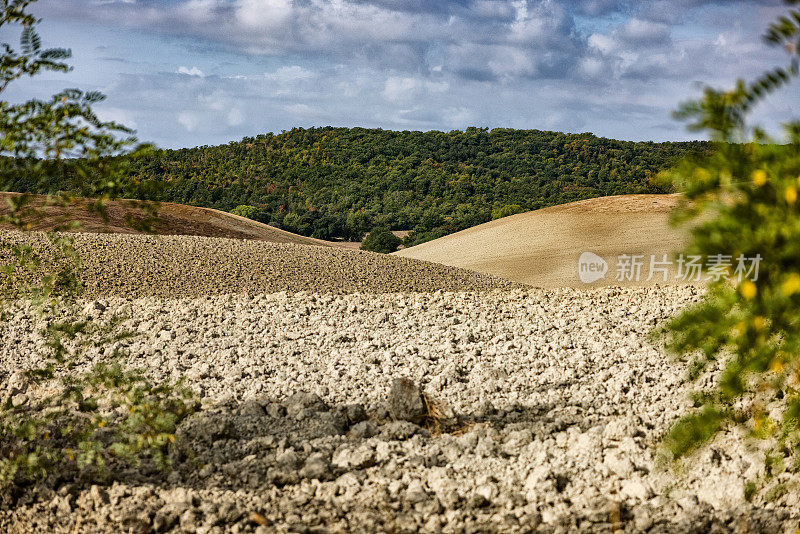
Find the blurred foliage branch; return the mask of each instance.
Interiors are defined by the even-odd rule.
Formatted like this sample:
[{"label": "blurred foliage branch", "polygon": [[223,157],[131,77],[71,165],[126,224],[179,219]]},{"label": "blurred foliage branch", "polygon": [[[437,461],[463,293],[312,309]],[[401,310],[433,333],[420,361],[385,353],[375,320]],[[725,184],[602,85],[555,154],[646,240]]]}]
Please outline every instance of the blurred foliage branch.
[{"label": "blurred foliage branch", "polygon": [[[755,279],[730,277],[711,284],[704,299],[671,321],[667,328],[669,348],[691,361],[690,378],[706,377],[705,387],[695,398],[696,410],[676,423],[664,439],[665,450],[671,458],[683,457],[732,424],[742,426],[752,438],[767,440],[766,480],[785,469],[796,472],[800,465],[800,272],[800,215],[797,196],[800,185],[800,123],[793,121],[783,124],[786,138],[779,143],[768,136],[761,128],[749,126],[746,120],[756,104],[797,76],[800,45],[800,1],[787,1],[787,13],[769,26],[764,39],[769,45],[783,47],[789,55],[788,65],[772,69],[751,82],[739,80],[731,91],[705,88],[702,99],[682,105],[675,116],[690,121],[689,128],[710,134],[716,150],[709,156],[685,161],[672,172],[672,178],[685,193],[686,203],[677,220],[697,219],[688,253],[753,257],[762,256],[760,271]],[[752,487],[745,493],[753,495]]]},{"label": "blurred foliage branch", "polygon": [[[68,179],[70,193],[57,192],[42,199],[29,194],[9,196],[0,217],[0,275],[0,334],[14,326],[7,318],[29,305],[38,312],[35,316],[41,326],[40,343],[21,349],[23,360],[37,362],[6,377],[6,391],[0,392],[0,485],[17,485],[48,476],[102,476],[109,473],[109,466],[136,464],[144,459],[166,468],[177,424],[195,407],[190,392],[178,384],[153,384],[137,371],[128,369],[123,341],[131,335],[120,328],[123,317],[99,313],[106,305],[84,306],[81,299],[80,256],[70,231],[80,228],[69,210],[44,233],[45,240],[25,239],[11,231],[28,232],[54,207],[67,208],[74,204],[76,194],[91,198],[86,208],[107,218],[106,201],[124,196],[144,196],[140,184],[129,177],[129,164],[152,151],[150,146],[139,144],[131,130],[119,124],[101,120],[91,107],[105,99],[101,93],[67,89],[46,100],[32,100],[16,105],[0,99],[0,190],[7,191],[15,184],[26,183],[32,191]],[[36,27],[40,21],[28,12],[32,0],[3,0],[0,29],[20,32],[19,48],[3,42],[0,57],[0,96],[13,81],[45,71],[68,72],[69,49],[43,49]],[[150,214],[139,226],[147,227],[157,215],[155,203],[136,203]],[[82,371],[92,356],[100,361]]]}]

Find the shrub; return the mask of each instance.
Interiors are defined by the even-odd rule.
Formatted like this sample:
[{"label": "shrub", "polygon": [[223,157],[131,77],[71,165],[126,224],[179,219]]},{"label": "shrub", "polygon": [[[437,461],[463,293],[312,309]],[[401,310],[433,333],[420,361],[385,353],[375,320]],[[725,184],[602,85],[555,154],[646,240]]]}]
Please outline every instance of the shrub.
[{"label": "shrub", "polygon": [[248,205],[240,205],[231,210],[231,214],[243,217],[254,220],[260,220],[262,216],[262,211],[258,208]]},{"label": "shrub", "polygon": [[[693,121],[689,128],[710,132],[716,150],[709,157],[684,163],[673,172],[673,179],[681,186],[688,201],[679,215],[679,220],[700,216],[688,253],[702,255],[723,254],[729,257],[728,278],[711,283],[704,300],[675,318],[667,327],[670,348],[684,357],[692,359],[691,378],[711,369],[719,375],[714,387],[698,396],[698,410],[676,423],[663,442],[670,457],[679,458],[713,437],[721,429],[732,424],[743,425],[755,438],[770,439],[774,447],[768,458],[798,456],[800,412],[800,230],[800,208],[797,195],[800,188],[800,122],[786,124],[786,141],[779,145],[758,128],[747,127],[746,118],[753,104],[797,75],[800,10],[791,8],[789,15],[770,26],[766,36],[767,42],[786,47],[792,56],[789,67],[773,69],[751,83],[740,81],[732,91],[718,91],[707,87],[701,100],[683,105],[676,115]],[[760,257],[759,270],[744,276],[736,271],[738,259]],[[768,473],[778,471],[783,462],[770,460]]]},{"label": "shrub", "polygon": [[402,242],[402,240],[396,236],[386,227],[375,227],[366,237],[363,241],[360,248],[363,250],[382,253],[390,253],[396,251]]},{"label": "shrub", "polygon": [[[48,393],[44,398],[20,400],[19,394],[0,400],[0,487],[53,475],[105,476],[114,465],[134,465],[145,459],[166,468],[177,425],[195,408],[190,393],[178,384],[154,384],[126,365],[126,353],[116,344],[132,334],[120,330],[121,317],[100,318],[81,307],[79,275],[81,262],[72,238],[61,231],[77,228],[77,223],[66,218],[48,233],[45,251],[23,244],[25,240],[3,239],[0,244],[0,316],[0,335],[10,326],[6,318],[10,308],[24,299],[31,299],[43,325],[40,333],[47,347],[41,366],[21,370],[17,377]],[[131,130],[112,122],[101,122],[90,107],[105,98],[99,93],[69,89],[45,101],[35,100],[13,105],[0,99],[0,191],[21,180],[48,190],[69,182],[69,190],[97,199],[88,207],[106,218],[105,201],[126,194],[136,198],[143,194],[127,176],[128,163],[150,149],[138,144]],[[16,79],[37,74],[41,70],[67,71],[68,49],[41,49],[41,40],[35,29],[39,21],[26,12],[32,0],[10,0],[0,10],[0,29],[21,26],[20,51],[4,42],[0,59],[0,94]],[[41,214],[30,195],[12,197],[0,222],[26,232]],[[85,359],[87,348],[105,347],[105,360],[84,373],[76,370]],[[64,193],[47,196],[43,205],[68,207],[74,198]],[[145,204],[154,216],[157,206]],[[12,493],[4,490],[2,500],[8,499]],[[129,158],[112,157],[128,153]]]},{"label": "shrub", "polygon": [[520,205],[514,204],[509,204],[502,207],[493,209],[491,213],[491,216],[493,220],[505,217],[524,212],[525,211]]}]

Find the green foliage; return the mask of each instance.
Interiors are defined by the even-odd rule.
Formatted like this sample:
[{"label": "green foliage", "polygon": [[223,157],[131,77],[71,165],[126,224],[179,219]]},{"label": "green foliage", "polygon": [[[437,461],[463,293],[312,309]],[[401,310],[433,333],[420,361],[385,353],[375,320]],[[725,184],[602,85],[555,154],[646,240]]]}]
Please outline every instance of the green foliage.
[{"label": "green foliage", "polygon": [[262,214],[260,209],[253,206],[245,205],[240,205],[229,212],[235,215],[255,220],[259,220]]},{"label": "green foliage", "polygon": [[360,248],[363,250],[382,253],[390,253],[396,251],[403,241],[396,236],[386,227],[376,227],[371,231],[363,241]]},{"label": "green foliage", "polygon": [[[210,207],[228,211],[245,204],[263,210],[261,221],[297,233],[320,238],[358,240],[375,225],[398,230],[414,230],[411,242],[421,242],[492,220],[492,209],[515,204],[525,211],[586,198],[616,194],[668,192],[654,177],[687,154],[707,151],[707,143],[632,143],[599,138],[589,133],[569,134],[533,130],[479,129],[446,132],[390,131],[376,129],[323,127],[260,135],[225,145],[159,151],[130,163],[132,175],[144,184],[161,184],[160,200]],[[68,170],[64,177],[36,190],[23,181],[16,184],[17,191],[46,191],[71,190]]]},{"label": "green foliage", "polygon": [[[43,365],[23,370],[40,395],[20,404],[5,400],[0,406],[0,487],[54,474],[104,475],[111,465],[135,465],[143,458],[165,467],[177,424],[192,411],[194,405],[188,391],[178,385],[149,383],[140,372],[127,369],[124,352],[115,344],[132,334],[119,330],[120,317],[103,321],[81,310],[79,274],[81,262],[72,238],[63,231],[79,228],[77,223],[65,218],[47,236],[50,244],[44,251],[6,238],[0,244],[0,333],[9,326],[2,314],[21,301],[32,300],[44,326],[39,333],[47,350],[39,355]],[[105,98],[100,93],[69,89],[47,100],[32,100],[18,105],[0,100],[0,190],[37,190],[50,193],[43,206],[67,206],[75,200],[70,194],[56,192],[61,189],[96,199],[88,208],[106,218],[105,201],[124,194],[133,198],[145,196],[148,191],[128,175],[129,166],[151,150],[137,142],[131,131],[117,123],[100,121],[90,107]],[[60,60],[69,58],[69,51],[61,49],[43,50],[35,28],[39,21],[26,12],[30,0],[3,1],[0,30],[18,28],[21,35],[20,51],[4,42],[0,59],[0,94],[15,80],[47,70],[64,72],[70,68]],[[35,207],[30,194],[11,197],[0,223],[26,232],[42,214],[42,206]],[[87,349],[104,348],[105,360],[86,372],[76,370],[85,359]],[[157,205],[146,204],[152,215],[143,225],[152,221]]]},{"label": "green foliage", "polygon": [[754,495],[757,493],[758,487],[757,483],[753,481],[749,481],[744,484],[743,493],[746,501],[751,501]]},{"label": "green foliage", "polygon": [[713,437],[727,418],[726,412],[718,410],[712,406],[707,406],[702,409],[688,416],[677,423],[666,437],[664,443],[674,457],[680,457],[693,450]]},{"label": "green foliage", "polygon": [[36,0],[3,0],[2,9],[0,16],[0,27],[8,27],[15,24],[21,27],[21,52],[16,52],[9,43],[2,43],[3,52],[0,61],[0,93],[4,91],[11,82],[22,77],[35,75],[42,70],[66,72],[71,68],[61,61],[71,56],[70,51],[65,49],[41,49],[41,40],[34,27],[38,21],[30,14],[26,12],[27,7]]},{"label": "green foliage", "polygon": [[[78,362],[87,348],[108,345],[121,338],[116,327],[118,318],[101,325],[91,321],[50,323],[43,333],[51,349],[50,364],[45,368],[29,369],[26,374],[41,385],[61,383],[56,393],[20,406],[15,406],[8,400],[0,409],[0,485],[43,477],[55,471],[88,474],[96,478],[105,477],[113,465],[139,465],[142,459],[147,459],[162,469],[170,466],[168,457],[178,423],[195,409],[190,392],[183,387],[167,384],[153,385],[139,372],[124,369],[125,354],[119,350],[109,351],[108,361],[98,363],[89,372],[65,374],[66,370]],[[56,380],[52,377],[57,370],[61,376]]]},{"label": "green foliage", "polygon": [[492,209],[492,218],[493,220],[505,217],[524,212],[525,211],[520,205],[516,204],[509,204],[500,208]]},{"label": "green foliage", "polygon": [[[767,93],[776,89],[797,73],[797,41],[800,36],[800,11],[791,7],[788,18],[784,17],[771,26],[766,38],[769,43],[785,46],[792,57],[789,67],[770,71],[752,83],[739,82],[731,92],[707,89],[702,100],[684,105],[676,115],[694,120],[692,127],[709,131],[715,141],[715,151],[708,157],[686,161],[674,173],[674,178],[685,191],[688,202],[679,219],[701,216],[690,247],[689,254],[729,254],[735,266],[737,257],[762,256],[758,276],[733,276],[733,283],[723,280],[712,283],[704,301],[684,312],[669,325],[669,346],[679,354],[694,358],[691,377],[697,377],[710,367],[720,369],[716,386],[699,397],[700,410],[678,422],[665,439],[665,444],[676,459],[711,438],[725,424],[742,424],[755,438],[771,440],[776,459],[798,454],[800,411],[800,215],[797,192],[800,187],[800,123],[786,124],[786,141],[779,145],[757,128],[746,127],[747,112]],[[783,461],[768,461],[769,472],[782,469]]]}]

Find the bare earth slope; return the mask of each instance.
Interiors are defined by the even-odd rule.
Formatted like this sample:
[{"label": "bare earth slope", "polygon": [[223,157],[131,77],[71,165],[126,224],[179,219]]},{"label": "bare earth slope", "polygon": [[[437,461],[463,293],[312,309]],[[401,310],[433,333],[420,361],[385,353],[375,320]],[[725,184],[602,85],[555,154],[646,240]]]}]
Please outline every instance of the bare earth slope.
[{"label": "bare earth slope", "polygon": [[[514,289],[519,284],[485,274],[423,261],[369,252],[299,244],[194,236],[169,236],[75,233],[75,244],[83,263],[79,277],[89,296],[108,296],[173,298],[234,293],[262,293],[308,291],[378,293],[393,292],[476,291],[495,289]],[[10,253],[5,244],[28,243],[45,258],[51,258],[52,249],[45,235],[39,232],[0,231],[0,264],[5,262]]]},{"label": "bare earth slope", "polygon": [[398,256],[425,260],[470,269],[539,287],[579,287],[586,286],[578,279],[577,270],[578,257],[585,251],[591,251],[608,261],[609,271],[605,278],[591,285],[620,284],[614,280],[615,259],[621,254],[643,254],[647,258],[654,253],[659,259],[664,254],[671,254],[685,242],[686,234],[669,226],[669,212],[678,203],[679,195],[621,195],[592,199],[556,206],[503,218],[397,252]]},{"label": "bare earth slope", "polygon": [[[154,226],[155,233],[162,235],[187,235],[244,239],[283,243],[307,244],[327,246],[339,246],[339,243],[332,242],[306,237],[283,230],[249,219],[218,210],[172,203],[159,203],[159,220]],[[67,208],[55,207],[47,207],[43,218],[34,226],[34,230],[49,230],[65,219],[78,221],[81,225],[80,232],[98,233],[141,234],[126,223],[127,214],[139,220],[145,217],[145,212],[137,207],[135,202],[124,200],[107,202],[108,221],[86,209],[89,201],[85,199],[78,199],[75,203]],[[0,214],[6,209],[6,199],[17,193],[0,192]],[[40,209],[43,202],[39,199],[33,206]]]}]

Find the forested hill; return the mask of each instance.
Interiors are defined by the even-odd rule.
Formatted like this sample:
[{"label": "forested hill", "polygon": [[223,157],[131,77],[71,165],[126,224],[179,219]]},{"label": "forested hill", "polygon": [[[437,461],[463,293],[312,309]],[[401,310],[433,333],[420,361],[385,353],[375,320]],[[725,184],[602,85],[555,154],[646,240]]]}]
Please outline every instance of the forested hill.
[{"label": "forested hill", "polygon": [[155,156],[134,163],[133,172],[139,180],[164,181],[163,200],[228,210],[244,204],[255,207],[244,210],[248,216],[299,234],[325,239],[338,238],[358,239],[375,225],[414,230],[414,241],[424,241],[485,222],[493,217],[591,197],[619,194],[665,192],[652,178],[687,153],[710,149],[705,142],[674,143],[628,142],[599,138],[591,134],[569,134],[532,130],[470,128],[462,132],[400,132],[375,129],[325,127],[262,135],[221,146],[158,151]]}]

